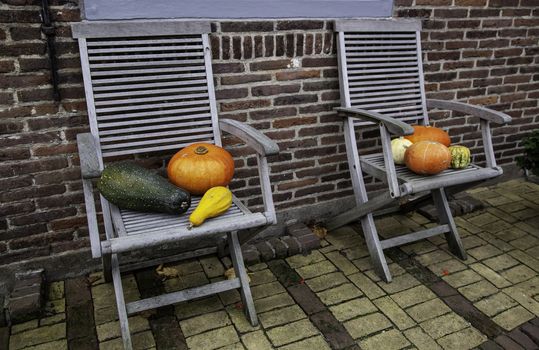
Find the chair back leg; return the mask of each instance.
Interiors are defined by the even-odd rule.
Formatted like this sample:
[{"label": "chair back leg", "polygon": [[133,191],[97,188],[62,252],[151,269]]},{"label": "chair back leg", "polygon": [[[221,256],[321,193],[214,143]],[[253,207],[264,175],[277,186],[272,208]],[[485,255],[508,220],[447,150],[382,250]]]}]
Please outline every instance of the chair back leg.
[{"label": "chair back leg", "polygon": [[119,320],[124,348],[126,350],[132,350],[132,345],[131,338],[128,321],[128,317],[125,302],[121,278],[121,276],[118,258],[116,254],[111,255],[112,278],[116,297]]},{"label": "chair back leg", "polygon": [[450,210],[447,198],[445,192],[444,188],[440,188],[431,191],[433,198],[434,203],[436,207],[440,223],[441,224],[448,224],[450,231],[444,234],[448,243],[449,248],[452,253],[464,261],[467,257],[466,252],[462,244],[460,237],[458,233],[457,228]]},{"label": "chair back leg", "polygon": [[230,247],[230,253],[236,276],[240,281],[240,292],[246,316],[254,328],[258,325],[258,321],[247,274],[243,260],[241,249],[238,238],[237,231],[232,231],[227,234]]}]

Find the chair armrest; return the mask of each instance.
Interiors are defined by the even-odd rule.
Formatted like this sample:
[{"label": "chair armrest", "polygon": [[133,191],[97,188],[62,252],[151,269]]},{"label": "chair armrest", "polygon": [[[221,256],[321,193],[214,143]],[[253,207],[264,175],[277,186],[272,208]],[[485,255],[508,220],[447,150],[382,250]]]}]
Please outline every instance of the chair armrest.
[{"label": "chair armrest", "polygon": [[500,124],[506,124],[511,122],[512,118],[508,115],[502,112],[497,111],[483,107],[460,102],[432,99],[427,99],[427,108],[436,108],[450,110],[468,114],[479,118],[485,120],[495,123]]},{"label": "chair armrest", "polygon": [[266,156],[274,155],[279,153],[279,146],[272,140],[257,130],[246,124],[230,119],[221,119],[219,122],[220,129],[239,138],[261,155]]},{"label": "chair armrest", "polygon": [[356,108],[338,107],[334,109],[334,110],[349,117],[360,119],[376,123],[382,123],[385,125],[389,132],[398,136],[402,136],[409,135],[413,134],[414,130],[410,125],[403,122],[387,116],[374,112]]},{"label": "chair armrest", "polygon": [[77,143],[79,154],[81,171],[83,179],[89,179],[99,177],[101,173],[99,162],[98,150],[96,141],[92,134],[89,133],[77,134]]}]

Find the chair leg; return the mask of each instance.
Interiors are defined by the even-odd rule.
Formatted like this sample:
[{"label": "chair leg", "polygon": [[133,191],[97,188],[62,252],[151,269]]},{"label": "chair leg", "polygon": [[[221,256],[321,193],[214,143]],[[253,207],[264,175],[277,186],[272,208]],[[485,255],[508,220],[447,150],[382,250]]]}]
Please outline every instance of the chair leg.
[{"label": "chair leg", "polygon": [[465,250],[462,244],[457,228],[450,210],[444,188],[433,190],[431,192],[433,197],[434,203],[436,207],[439,218],[440,224],[446,224],[450,227],[450,232],[446,233],[445,236],[448,243],[449,248],[452,253],[458,257],[463,260],[467,260],[467,255]]},{"label": "chair leg", "polygon": [[371,258],[374,268],[375,272],[386,282],[391,282],[392,278],[382,249],[377,231],[372,214],[369,214],[360,219],[366,242]]},{"label": "chair leg", "polygon": [[112,282],[112,273],[111,258],[111,254],[107,254],[102,256],[102,264],[103,274],[105,282],[109,283]]},{"label": "chair leg", "polygon": [[118,258],[116,254],[113,254],[111,257],[112,276],[114,287],[118,312],[123,343],[125,350],[132,350],[132,346],[131,337],[129,329],[128,318],[124,297],[122,284]]},{"label": "chair leg", "polygon": [[236,275],[240,280],[241,287],[240,291],[246,315],[248,319],[253,327],[258,325],[258,321],[256,313],[246,270],[244,265],[242,253],[237,234],[237,231],[227,233],[228,237],[231,257]]}]

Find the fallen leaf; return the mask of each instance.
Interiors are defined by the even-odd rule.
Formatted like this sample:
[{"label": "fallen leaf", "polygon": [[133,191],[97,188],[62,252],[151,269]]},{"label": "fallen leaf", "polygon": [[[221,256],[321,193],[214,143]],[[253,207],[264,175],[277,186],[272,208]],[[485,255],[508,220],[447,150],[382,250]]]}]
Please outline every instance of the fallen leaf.
[{"label": "fallen leaf", "polygon": [[315,223],[311,228],[311,229],[316,236],[321,239],[325,238],[327,235],[327,229],[320,224],[319,223]]},{"label": "fallen leaf", "polygon": [[[224,272],[224,275],[227,280],[235,279],[236,277],[235,271],[233,267],[232,267],[228,269]],[[249,274],[248,272],[247,276],[249,284],[251,281]]]},{"label": "fallen leaf", "polygon": [[449,275],[449,271],[447,269],[443,269],[442,271],[442,275],[444,276],[448,276]]},{"label": "fallen leaf", "polygon": [[164,267],[162,263],[155,270],[158,276],[159,276],[164,280],[172,278],[180,277],[178,270],[174,268],[168,267]]}]

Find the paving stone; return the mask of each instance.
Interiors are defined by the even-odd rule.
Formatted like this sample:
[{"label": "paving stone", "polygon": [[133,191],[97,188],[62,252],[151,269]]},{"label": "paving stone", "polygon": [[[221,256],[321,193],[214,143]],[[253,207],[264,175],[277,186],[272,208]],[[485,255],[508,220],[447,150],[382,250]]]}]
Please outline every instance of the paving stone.
[{"label": "paving stone", "polygon": [[493,318],[494,322],[499,325],[506,330],[510,330],[528,321],[534,317],[534,315],[519,305],[511,309],[505,311],[499,314]]},{"label": "paving stone", "polygon": [[504,292],[509,295],[516,301],[525,308],[537,316],[539,316],[539,302],[535,301],[532,296],[533,294],[526,290],[519,288],[518,285],[504,289]]},{"label": "paving stone", "polygon": [[433,264],[442,262],[453,258],[451,255],[444,251],[439,249],[435,250],[427,253],[416,256],[415,259],[420,263],[425,266],[428,266]]},{"label": "paving stone", "polygon": [[444,298],[449,296],[458,295],[458,292],[451,286],[446,282],[442,280],[440,280],[432,284],[428,287],[439,297],[443,297]]},{"label": "paving stone", "polygon": [[291,305],[293,306],[286,307],[263,313],[260,313],[258,316],[260,321],[262,325],[265,329],[299,320],[299,319],[306,318],[306,315],[301,308],[297,305]]},{"label": "paving stone", "polygon": [[503,240],[498,238],[492,234],[487,232],[481,232],[477,234],[477,235],[486,241],[487,241],[492,245],[504,252],[508,252],[515,249],[514,248],[511,244],[510,244]]},{"label": "paving stone", "polygon": [[457,288],[476,282],[482,279],[480,275],[475,272],[471,270],[465,270],[448,276],[443,277],[443,280],[450,284],[452,287]]},{"label": "paving stone", "polygon": [[347,257],[343,256],[341,253],[334,251],[336,252],[332,252],[325,254],[328,259],[343,273],[346,275],[349,275],[358,272],[358,270],[350,261]]},{"label": "paving stone", "polygon": [[479,347],[480,350],[503,350],[503,348],[493,340],[487,340],[486,342],[482,343]]},{"label": "paving stone", "polygon": [[467,218],[467,222],[468,221],[474,225],[479,226],[483,226],[488,224],[497,220],[497,217],[487,212],[480,214],[470,218]]},{"label": "paving stone", "polygon": [[437,247],[429,241],[427,240],[422,240],[410,244],[404,245],[399,248],[403,250],[403,251],[410,255],[422,255],[437,249]]},{"label": "paving stone", "polygon": [[444,302],[439,299],[432,299],[421,304],[410,307],[406,311],[415,321],[420,322],[443,315],[451,311],[451,310]]},{"label": "paving stone", "polygon": [[[96,328],[97,335],[100,342],[121,336],[120,324],[119,321],[115,321],[100,325],[99,324]],[[140,316],[133,316],[128,318],[129,328],[131,333],[135,333],[150,329],[150,327],[147,319]]]},{"label": "paving stone", "polygon": [[313,250],[310,254],[306,255],[296,255],[285,259],[292,268],[296,269],[301,267],[310,265],[326,260],[326,259],[318,250]]},{"label": "paving stone", "polygon": [[245,333],[255,331],[260,329],[260,325],[253,327],[248,320],[243,309],[236,306],[227,306],[226,310],[235,327],[239,333]]},{"label": "paving stone", "polygon": [[52,342],[51,342],[25,348],[25,350],[66,350],[68,349],[68,345],[66,340],[60,340]]},{"label": "paving stone", "polygon": [[486,280],[482,280],[475,283],[459,288],[458,291],[469,300],[473,302],[493,294],[500,290],[492,284]]},{"label": "paving stone", "polygon": [[331,347],[333,349],[348,349],[355,346],[354,339],[348,333],[344,327],[328,310],[314,314],[310,318],[310,319],[314,326],[317,327]]},{"label": "paving stone", "polygon": [[525,281],[537,275],[533,270],[528,267],[524,265],[519,265],[501,273],[502,276],[511,282],[515,284],[520,282]]},{"label": "paving stone", "polygon": [[326,308],[317,296],[304,284],[298,284],[300,285],[295,285],[288,288],[289,292],[297,303],[301,306],[304,311],[309,315],[319,312],[324,311]]},{"label": "paving stone", "polygon": [[476,307],[488,316],[491,317],[518,304],[511,298],[504,293],[500,292],[493,295],[483,299],[473,305]]},{"label": "paving stone", "polygon": [[355,286],[359,288],[368,298],[372,300],[385,295],[386,293],[376,284],[366,276],[362,273],[359,273],[348,276],[348,279],[353,282]]},{"label": "paving stone", "polygon": [[60,299],[56,300],[48,301],[45,304],[44,309],[44,313],[47,315],[51,315],[60,313],[64,313],[66,309],[65,308],[65,299]]},{"label": "paving stone", "polygon": [[9,349],[13,350],[22,349],[22,348],[40,344],[54,341],[66,338],[66,327],[65,323],[61,323],[53,325],[41,327],[28,330],[15,334],[10,337],[9,345]]},{"label": "paving stone", "polygon": [[494,246],[490,244],[486,244],[488,245],[485,245],[468,250],[468,254],[475,258],[475,259],[480,260],[486,259],[491,257],[496,256],[502,253],[499,249]]},{"label": "paving stone", "polygon": [[431,299],[435,298],[436,296],[431,290],[423,285],[419,285],[419,286],[408,289],[391,295],[391,297],[400,307],[405,308],[412,306]]},{"label": "paving stone", "polygon": [[518,264],[519,262],[513,258],[508,254],[503,254],[496,257],[491,258],[483,261],[483,264],[496,271],[499,271],[507,269],[512,267]]},{"label": "paving stone", "polygon": [[410,274],[405,274],[403,275],[394,277],[391,283],[381,282],[377,284],[388,293],[391,294],[399,292],[403,290],[411,288],[416,286],[421,283]]},{"label": "paving stone", "polygon": [[[490,233],[494,233],[494,234],[503,230],[507,230],[508,229],[513,225],[507,221],[503,220],[498,220],[493,222],[486,225],[482,226],[482,229]],[[503,215],[503,218],[507,218],[511,216],[508,215]]]},{"label": "paving stone", "polygon": [[377,309],[373,303],[367,298],[360,298],[352,300],[336,305],[332,306],[329,308],[332,313],[338,321],[342,322],[356,317],[362,315],[375,312]]},{"label": "paving stone", "polygon": [[422,350],[437,350],[442,348],[427,334],[419,327],[416,327],[411,329],[404,331],[404,335],[410,340],[417,349]]},{"label": "paving stone", "polygon": [[355,339],[358,339],[373,333],[392,327],[391,322],[383,314],[379,313],[372,314],[356,318],[343,323],[349,334]]},{"label": "paving stone", "polygon": [[331,349],[327,342],[326,342],[322,336],[316,336],[310,338],[299,341],[295,343],[284,346],[279,348],[279,350],[301,350],[310,349],[315,350],[313,349],[327,350]]},{"label": "paving stone", "polygon": [[312,278],[329,273],[337,271],[336,267],[329,261],[322,261],[317,263],[299,268],[296,269],[297,272],[302,278],[307,279]]},{"label": "paving stone", "polygon": [[173,308],[170,307],[158,310],[156,317],[150,318],[150,324],[155,342],[159,349],[169,349],[186,350],[187,346],[184,335],[178,325],[177,319],[172,312]]},{"label": "paving stone", "polygon": [[526,335],[534,342],[539,345],[539,326],[534,325],[530,323],[526,323],[528,324],[525,324],[520,328],[521,332],[522,332]]},{"label": "paving stone", "polygon": [[273,349],[269,341],[266,336],[263,332],[259,330],[242,335],[241,339],[245,346],[249,350],[269,350]]},{"label": "paving stone", "polygon": [[340,253],[346,258],[351,261],[356,260],[362,258],[369,257],[369,253],[367,248],[366,245],[360,245],[362,246],[358,246],[351,248],[341,250]]},{"label": "paving stone", "polygon": [[189,337],[206,331],[211,329],[220,328],[232,324],[226,312],[222,311],[218,311],[186,319],[180,321],[180,326],[185,337]]},{"label": "paving stone", "polygon": [[401,330],[403,330],[415,326],[416,323],[389,297],[384,297],[374,301],[374,304]]},{"label": "paving stone", "polygon": [[391,330],[382,332],[378,334],[361,341],[360,340],[360,345],[362,349],[369,350],[377,350],[381,349],[388,350],[396,350],[401,349],[411,344],[398,330],[392,329]]},{"label": "paving stone", "polygon": [[204,272],[197,272],[186,275],[182,275],[178,278],[168,279],[163,282],[164,290],[168,293],[190,288],[197,287],[210,283]]},{"label": "paving stone", "polygon": [[328,306],[336,304],[352,299],[362,296],[362,292],[351,283],[349,283],[321,292],[317,293],[317,295],[324,304]]},{"label": "paving stone", "polygon": [[[470,235],[462,238],[463,247],[467,250],[480,246],[487,244],[488,243],[478,236],[474,234],[479,232],[474,232],[473,231],[474,235]],[[443,242],[446,243],[445,239],[442,239]]]},{"label": "paving stone", "polygon": [[317,329],[313,326],[311,322],[307,320],[301,320],[289,324],[284,326],[276,327],[269,330],[266,333],[270,340],[274,346],[279,346],[291,343],[301,339],[309,337],[315,335],[319,333]]},{"label": "paving stone", "polygon": [[208,278],[212,278],[216,277],[223,276],[225,270],[223,265],[219,259],[215,256],[212,256],[208,257],[199,259],[201,265]]},{"label": "paving stone", "polygon": [[456,332],[465,328],[469,327],[469,324],[461,317],[453,313],[450,313],[445,315],[432,319],[426,321],[420,324],[421,328],[431,336],[435,339],[437,339],[449,334]]},{"label": "paving stone", "polygon": [[253,265],[247,266],[247,270],[251,272],[259,271],[268,269],[268,265],[265,263],[258,263]]},{"label": "paving stone", "polygon": [[253,299],[259,299],[267,297],[273,295],[285,292],[285,290],[279,282],[275,281],[273,282],[255,286],[251,288]]},{"label": "paving stone", "polygon": [[509,242],[519,238],[528,234],[524,231],[516,227],[512,227],[508,229],[497,233],[496,232],[496,236],[506,242]]},{"label": "paving stone", "polygon": [[515,341],[520,345],[527,349],[537,349],[537,346],[532,339],[529,338],[526,334],[522,332],[518,329],[514,329],[514,330],[508,333],[508,336]]},{"label": "paving stone", "polygon": [[469,349],[474,348],[478,346],[487,340],[487,337],[482,334],[473,328],[469,327],[460,331],[450,334],[438,339],[438,343],[446,350],[454,350]]},{"label": "paving stone", "polygon": [[513,257],[518,260],[522,263],[531,268],[537,272],[539,272],[539,260],[536,259],[521,251],[513,251],[509,253],[512,257]]},{"label": "paving stone", "polygon": [[306,283],[310,289],[316,292],[322,291],[333,287],[341,285],[348,282],[348,280],[342,272],[334,272],[307,280]]},{"label": "paving stone", "polygon": [[239,342],[219,348],[219,350],[245,350],[245,348],[241,342]]},{"label": "paving stone", "polygon": [[454,258],[438,263],[433,264],[427,267],[435,274],[440,277],[444,276],[461,271],[467,268],[462,262]]},{"label": "paving stone", "polygon": [[180,276],[182,276],[194,273],[203,271],[202,265],[200,263],[198,259],[193,259],[189,260],[185,260],[177,264],[175,264],[168,266],[177,270]]},{"label": "paving stone", "polygon": [[[219,298],[223,304],[224,305],[226,306],[238,303],[242,302],[241,301],[241,296],[238,290],[236,289],[232,289],[234,290],[229,290],[218,294]],[[255,297],[254,294],[253,297]]]},{"label": "paving stone", "polygon": [[[151,331],[144,331],[136,334],[132,334],[132,342],[134,350],[142,350],[151,349],[156,346]],[[99,344],[99,350],[122,350],[124,349],[123,345],[122,338],[116,338]]]},{"label": "paving stone", "polygon": [[484,265],[480,263],[470,264],[471,268],[498,288],[502,288],[512,285],[509,281],[493,270]]},{"label": "paving stone", "polygon": [[[41,326],[50,325],[62,322],[65,322],[66,318],[66,314],[65,313],[61,313],[52,316],[43,318],[39,320],[39,325]],[[93,321],[93,315],[91,315],[92,319]]]},{"label": "paving stone", "polygon": [[256,311],[260,313],[268,311],[285,306],[294,304],[294,301],[291,296],[287,293],[279,293],[281,294],[274,295],[264,298],[255,300],[254,302]]},{"label": "paving stone", "polygon": [[190,337],[186,338],[186,341],[189,348],[194,349],[209,349],[207,350],[215,349],[229,345],[234,344],[239,341],[238,336],[233,326],[229,326],[220,328],[203,333]]},{"label": "paving stone", "polygon": [[363,272],[373,268],[372,263],[370,256],[363,258],[352,261],[352,262],[359,270],[359,271]]},{"label": "paving stone", "polygon": [[525,349],[519,345],[512,339],[505,335],[500,335],[495,339],[496,343],[500,344],[504,349],[511,349],[518,350]]},{"label": "paving stone", "polygon": [[16,324],[11,327],[11,334],[16,334],[21,332],[27,330],[33,329],[38,327],[38,319],[32,319],[34,320],[27,321],[23,323]]},{"label": "paving stone", "polygon": [[91,301],[87,301],[86,303],[68,307],[67,312],[67,338],[69,342],[74,339],[83,338],[90,338],[95,339],[95,330],[96,326],[94,321],[92,305]]},{"label": "paving stone", "polygon": [[48,300],[56,300],[64,298],[64,281],[57,281],[49,284],[48,287],[47,292],[47,296]]},{"label": "paving stone", "polygon": [[269,283],[276,280],[276,278],[273,274],[269,269],[266,269],[254,272],[248,274],[250,279],[250,286],[255,286],[261,284]]}]

